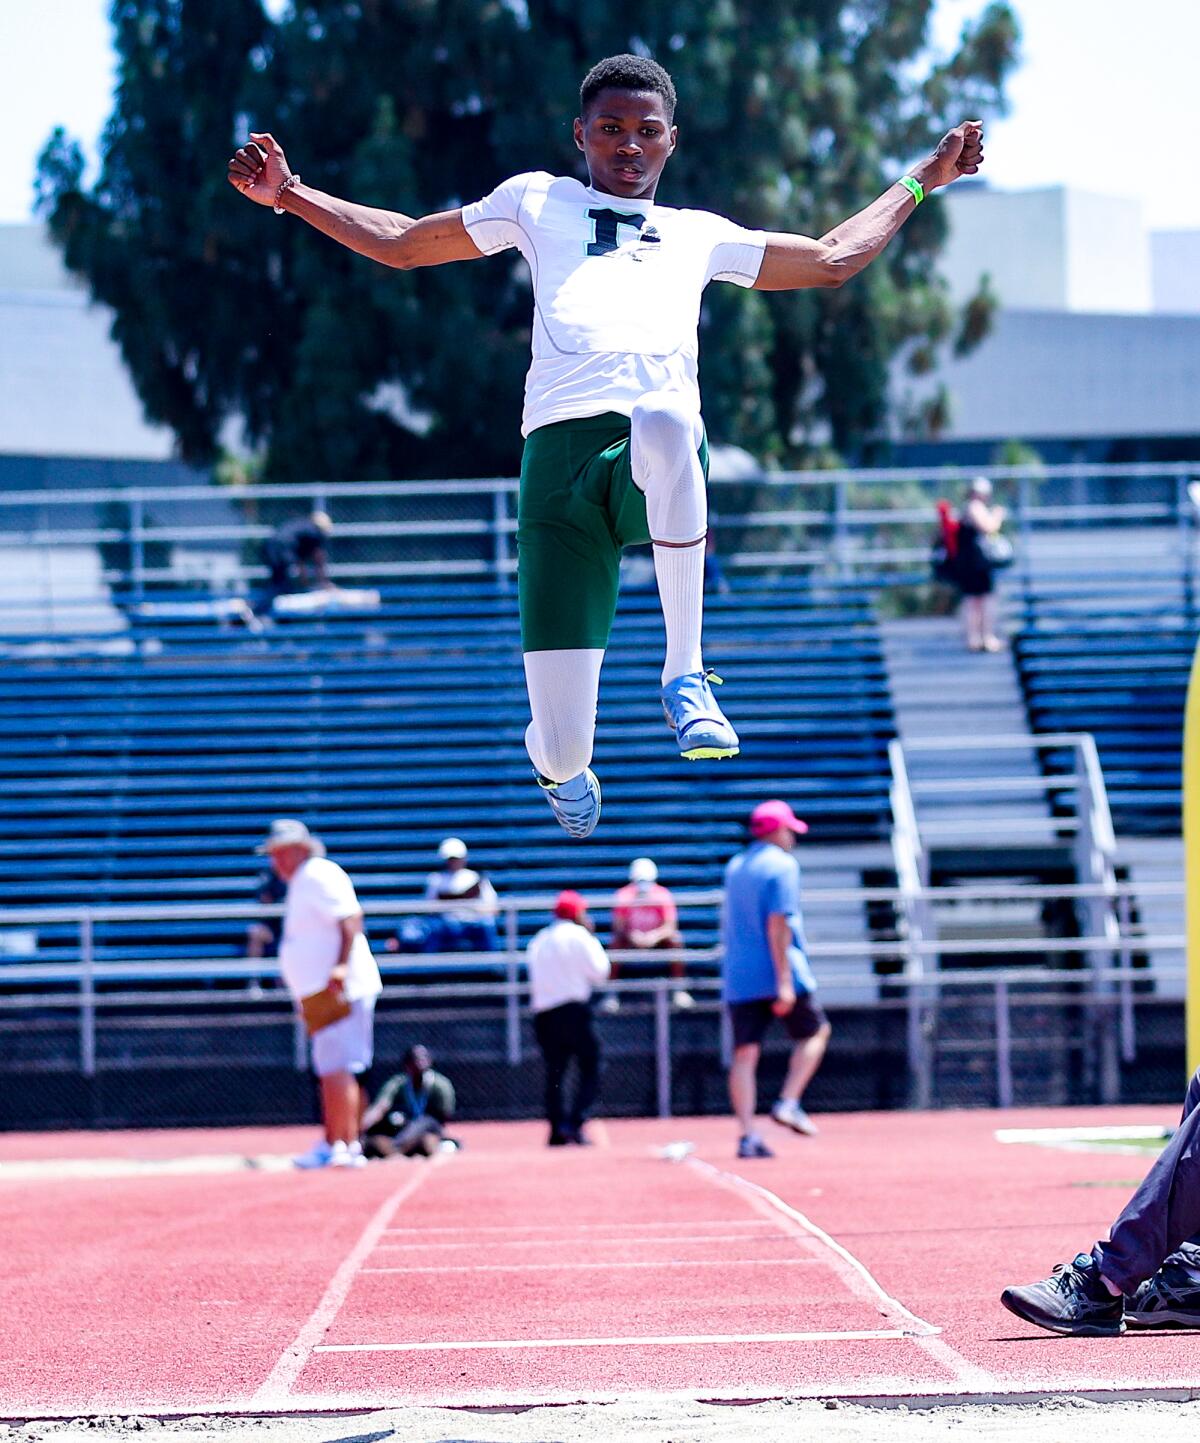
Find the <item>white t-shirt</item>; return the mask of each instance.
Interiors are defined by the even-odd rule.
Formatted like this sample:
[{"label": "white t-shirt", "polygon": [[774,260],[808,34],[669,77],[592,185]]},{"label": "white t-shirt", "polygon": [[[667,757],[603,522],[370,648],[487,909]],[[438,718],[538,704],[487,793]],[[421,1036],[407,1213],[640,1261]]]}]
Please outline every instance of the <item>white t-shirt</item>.
[{"label": "white t-shirt", "polygon": [[748,288],[758,278],[767,237],[710,212],[665,207],[645,199],[626,199],[595,190],[574,179],[533,172],[508,179],[484,199],[462,208],[463,223],[473,243],[487,256],[515,246],[531,267],[534,295],[532,362],[526,382],[523,434],[553,422],[611,412],[630,415],[635,402],[651,390],[690,395],[699,414],[697,330],[702,292],[711,280],[726,280]]},{"label": "white t-shirt", "polygon": [[531,999],[534,1012],[540,1012],[571,1002],[587,1002],[595,986],[610,977],[610,963],[604,948],[588,929],[570,920],[558,919],[537,933],[530,942],[527,951],[527,962],[531,988]]},{"label": "white t-shirt", "polygon": [[441,914],[448,919],[468,923],[477,922],[493,917],[498,909],[498,897],[490,880],[472,869],[464,867],[454,871],[446,870],[429,873],[426,880],[425,897],[429,900],[460,898],[466,899],[460,906],[448,905]]},{"label": "white t-shirt", "polygon": [[[362,911],[352,883],[345,870],[328,858],[310,857],[294,874],[288,886],[279,952],[280,972],[293,995],[298,999],[319,991],[328,985],[330,974],[338,960],[342,943],[339,922]],[[383,988],[379,972],[365,936],[361,932],[354,938],[349,956],[345,992],[349,1001],[377,995]]]}]

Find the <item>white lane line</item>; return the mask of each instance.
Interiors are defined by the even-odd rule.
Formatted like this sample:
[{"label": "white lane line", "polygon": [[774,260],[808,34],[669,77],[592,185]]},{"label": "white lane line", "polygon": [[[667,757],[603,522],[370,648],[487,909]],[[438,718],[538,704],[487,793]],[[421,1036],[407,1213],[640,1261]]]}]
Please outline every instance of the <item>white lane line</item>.
[{"label": "white lane line", "polygon": [[484,1226],[437,1226],[428,1228],[398,1227],[385,1229],[385,1236],[413,1235],[423,1237],[450,1234],[467,1236],[475,1238],[482,1234],[535,1233],[539,1235],[586,1233],[593,1236],[605,1231],[612,1231],[618,1234],[632,1230],[641,1231],[659,1228],[676,1229],[682,1228],[768,1229],[774,1226],[773,1222],[759,1219],[708,1219],[696,1220],[685,1218],[674,1220],[619,1222],[605,1220],[594,1223],[502,1225]]},{"label": "white lane line", "polygon": [[903,1330],[878,1330],[712,1335],[687,1335],[458,1341],[320,1345],[312,1350],[316,1353],[413,1352],[448,1352],[494,1350],[725,1345],[844,1341],[856,1340],[911,1339],[911,1334]]},{"label": "white lane line", "polygon": [[[596,1243],[626,1246],[635,1245],[663,1245],[728,1243],[732,1240],[725,1234],[659,1235],[631,1236],[626,1235],[595,1239]],[[478,1251],[478,1243],[466,1240],[460,1242],[405,1242],[401,1243],[382,1241],[378,1244],[378,1251],[408,1251],[459,1250]],[[490,1239],[487,1247],[496,1249],[529,1248],[543,1249],[560,1245],[565,1240],[537,1237],[522,1239]],[[586,1238],[575,1238],[571,1240],[573,1246],[585,1246],[590,1240]],[[764,1241],[770,1235],[762,1235]]]},{"label": "white lane line", "polygon": [[286,1349],[250,1401],[252,1406],[273,1407],[285,1402],[293,1385],[340,1310],[363,1263],[373,1250],[398,1209],[445,1160],[446,1154],[436,1155],[407,1178],[399,1188],[378,1207],[351,1250],[338,1268],[313,1312],[291,1345]]},{"label": "white lane line", "polygon": [[998,1387],[997,1381],[991,1373],[968,1360],[940,1338],[941,1329],[919,1317],[886,1291],[866,1266],[847,1249],[805,1215],[768,1189],[735,1173],[725,1171],[690,1155],[684,1163],[716,1186],[742,1193],[759,1212],[788,1222],[829,1249],[834,1258],[833,1269],[854,1295],[875,1305],[884,1317],[910,1324],[903,1331],[931,1357],[948,1370],[960,1385],[975,1391]]},{"label": "white lane line", "polygon": [[363,1275],[396,1274],[455,1274],[512,1272],[519,1273],[543,1271],[556,1272],[594,1270],[607,1272],[620,1269],[654,1271],[670,1268],[691,1269],[705,1267],[728,1268],[742,1266],[823,1266],[823,1259],[792,1256],[768,1258],[681,1260],[621,1262],[537,1263],[392,1267],[365,1267],[360,1270]]}]

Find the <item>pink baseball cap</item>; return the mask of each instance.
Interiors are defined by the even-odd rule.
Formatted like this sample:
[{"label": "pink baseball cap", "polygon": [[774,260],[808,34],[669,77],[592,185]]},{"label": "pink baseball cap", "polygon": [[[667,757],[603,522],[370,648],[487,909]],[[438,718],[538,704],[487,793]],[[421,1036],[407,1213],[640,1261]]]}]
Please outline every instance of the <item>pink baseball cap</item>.
[{"label": "pink baseball cap", "polygon": [[587,912],[587,901],[576,891],[570,889],[561,891],[555,902],[554,913],[557,918],[576,921]]},{"label": "pink baseball cap", "polygon": [[806,833],[809,829],[807,823],[795,816],[789,805],[783,800],[773,799],[762,802],[753,809],[749,821],[749,830],[754,837],[762,837],[784,826],[798,836]]}]

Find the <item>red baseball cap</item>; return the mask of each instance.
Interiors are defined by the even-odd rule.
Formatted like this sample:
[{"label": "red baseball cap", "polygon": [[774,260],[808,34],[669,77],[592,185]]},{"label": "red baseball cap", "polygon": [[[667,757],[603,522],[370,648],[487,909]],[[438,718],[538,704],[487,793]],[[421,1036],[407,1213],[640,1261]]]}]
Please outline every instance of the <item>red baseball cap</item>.
[{"label": "red baseball cap", "polygon": [[554,908],[554,916],[569,920],[576,920],[587,912],[587,903],[581,894],[573,890],[563,890],[557,897]]},{"label": "red baseball cap", "polygon": [[773,799],[762,802],[754,808],[749,819],[749,830],[754,837],[762,837],[767,835],[781,827],[785,827],[798,836],[806,833],[809,829],[807,823],[795,816],[789,805],[783,800]]}]

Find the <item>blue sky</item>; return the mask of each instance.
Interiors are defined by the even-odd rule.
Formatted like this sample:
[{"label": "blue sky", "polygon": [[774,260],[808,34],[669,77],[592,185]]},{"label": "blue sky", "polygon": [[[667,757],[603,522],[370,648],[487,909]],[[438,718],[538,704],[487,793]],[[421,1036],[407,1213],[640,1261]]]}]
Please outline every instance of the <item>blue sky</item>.
[{"label": "blue sky", "polygon": [[[1015,0],[1024,31],[1025,62],[1012,83],[1013,115],[989,128],[986,172],[992,184],[1005,188],[1069,183],[1105,194],[1139,197],[1151,228],[1200,228],[1200,194],[1193,150],[1198,110],[1195,71],[1200,49],[1200,3],[1195,0]],[[93,148],[108,112],[113,79],[106,0],[0,0],[0,93],[4,102],[4,144],[0,151],[0,223],[28,218],[35,157],[52,126],[61,124]],[[982,9],[983,0],[938,0],[933,37],[942,50],[950,48],[964,21]],[[269,9],[279,9],[285,0],[270,0]]]}]

